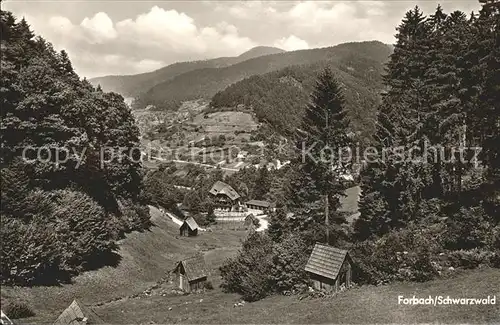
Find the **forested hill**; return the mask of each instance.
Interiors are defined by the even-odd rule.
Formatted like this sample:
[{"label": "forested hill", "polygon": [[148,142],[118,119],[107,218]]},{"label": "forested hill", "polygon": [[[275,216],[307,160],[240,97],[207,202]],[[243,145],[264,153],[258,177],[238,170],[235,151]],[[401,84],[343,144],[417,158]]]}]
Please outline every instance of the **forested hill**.
[{"label": "forested hill", "polygon": [[197,69],[226,67],[243,61],[261,56],[285,52],[284,50],[273,47],[258,46],[247,51],[236,57],[223,57],[206,60],[193,61],[189,62],[181,62],[175,63],[151,72],[133,75],[126,75],[106,76],[89,79],[94,86],[100,85],[106,91],[113,91],[121,94],[124,96],[135,97],[140,94],[147,91],[154,86],[158,84],[172,79],[177,76]]},{"label": "forested hill", "polygon": [[195,70],[178,76],[168,81],[158,84],[137,99],[135,105],[140,108],[149,105],[154,105],[159,109],[176,109],[180,102],[200,98],[210,98],[218,92],[230,85],[249,77],[279,70],[294,65],[308,65],[326,61],[334,68],[347,65],[352,61],[356,62],[366,60],[372,60],[375,71],[386,62],[391,51],[387,45],[377,41],[348,43],[331,47],[282,53],[258,57],[223,68],[208,68]]},{"label": "forested hill", "polygon": [[0,269],[0,282],[20,284],[53,283],[106,261],[116,247],[115,241],[125,232],[143,229],[149,225],[149,213],[141,198],[142,166],[134,149],[138,144],[139,131],[122,96],[95,88],[76,74],[66,52],[56,52],[50,43],[40,37],[36,37],[24,19],[18,22],[10,12],[1,11],[1,54],[2,72],[0,80],[1,104],[0,162],[1,172],[1,219],[2,261]]},{"label": "forested hill", "polygon": [[347,109],[351,123],[352,130],[358,134],[358,139],[365,143],[369,142],[371,136],[375,131],[376,106],[379,101],[379,95],[383,87],[382,82],[383,65],[371,59],[356,57],[352,57],[347,60],[336,62],[326,61],[316,64],[304,66],[293,66],[262,75],[256,75],[238,82],[215,94],[210,105],[211,110],[216,111],[233,108],[241,104],[253,110],[260,121],[269,123],[279,132],[283,134],[289,134],[295,131],[302,119],[304,110],[307,105],[317,77],[323,68],[331,64],[336,78],[340,81],[343,86]]}]

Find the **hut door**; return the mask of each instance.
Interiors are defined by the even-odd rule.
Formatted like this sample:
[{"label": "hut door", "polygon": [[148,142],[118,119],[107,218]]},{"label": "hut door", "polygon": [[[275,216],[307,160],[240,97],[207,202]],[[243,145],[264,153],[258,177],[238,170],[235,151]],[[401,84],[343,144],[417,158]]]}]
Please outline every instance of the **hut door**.
[{"label": "hut door", "polygon": [[179,276],[179,288],[182,290],[184,290],[183,284],[184,280],[183,282],[183,276],[181,273]]}]

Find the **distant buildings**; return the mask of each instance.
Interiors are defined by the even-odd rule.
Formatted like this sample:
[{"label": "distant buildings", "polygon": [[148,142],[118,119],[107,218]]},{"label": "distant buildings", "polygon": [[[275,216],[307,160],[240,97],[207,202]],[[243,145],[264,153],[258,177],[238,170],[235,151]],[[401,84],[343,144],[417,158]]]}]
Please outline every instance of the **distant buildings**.
[{"label": "distant buildings", "polygon": [[308,272],[313,282],[313,288],[317,290],[325,291],[329,293],[338,291],[340,287],[350,288],[352,284],[352,260],[347,251],[330,246],[324,245],[317,243],[314,248],[305,267],[305,271]]},{"label": "distant buildings", "polygon": [[178,263],[173,272],[175,275],[175,282],[177,287],[182,290],[186,292],[190,292],[200,290],[204,288],[207,281],[208,274],[206,265],[204,259],[203,255],[197,255],[179,262]]},{"label": "distant buildings", "polygon": [[215,208],[228,211],[235,211],[240,210],[241,206],[240,205],[240,200],[241,196],[229,185],[221,181],[217,181],[212,187],[209,192],[212,197],[214,202]]},{"label": "distant buildings", "polygon": [[197,236],[198,234],[199,227],[193,217],[188,217],[182,224],[179,229],[181,237],[182,236]]},{"label": "distant buildings", "polygon": [[248,155],[248,151],[239,151],[236,158],[242,160],[246,159]]},{"label": "distant buildings", "polygon": [[270,212],[274,209],[274,204],[267,201],[257,200],[250,200],[245,203],[245,206],[250,210],[256,210],[266,214]]},{"label": "distant buildings", "polygon": [[267,168],[269,171],[274,170],[278,170],[291,163],[290,162],[289,160],[282,162],[278,159],[275,159],[271,161],[264,164],[261,163],[253,165],[256,169],[265,168]]}]

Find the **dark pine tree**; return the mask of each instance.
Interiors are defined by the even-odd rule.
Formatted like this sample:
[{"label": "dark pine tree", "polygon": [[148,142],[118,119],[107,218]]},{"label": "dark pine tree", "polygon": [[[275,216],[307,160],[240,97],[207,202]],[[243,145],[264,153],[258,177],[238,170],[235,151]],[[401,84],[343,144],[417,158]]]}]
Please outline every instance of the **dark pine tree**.
[{"label": "dark pine tree", "polygon": [[300,135],[297,144],[298,157],[295,166],[295,173],[292,177],[291,183],[293,196],[291,200],[292,209],[299,214],[318,215],[323,215],[327,225],[330,218],[336,215],[336,211],[339,206],[339,199],[343,194],[345,188],[340,176],[345,173],[350,166],[350,162],[345,159],[345,155],[351,144],[347,134],[349,125],[344,108],[344,97],[340,86],[334,77],[331,70],[327,68],[319,76],[314,90],[311,96],[311,102],[306,109],[302,124]]}]

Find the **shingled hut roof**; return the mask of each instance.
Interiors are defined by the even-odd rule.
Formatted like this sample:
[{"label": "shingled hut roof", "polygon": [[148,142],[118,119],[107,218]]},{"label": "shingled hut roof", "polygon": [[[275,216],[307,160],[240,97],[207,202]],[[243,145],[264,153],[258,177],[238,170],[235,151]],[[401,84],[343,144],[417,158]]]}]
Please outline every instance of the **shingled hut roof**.
[{"label": "shingled hut roof", "polygon": [[305,268],[306,271],[335,280],[337,277],[344,261],[348,256],[348,251],[329,246],[324,245],[317,243],[313,249]]},{"label": "shingled hut roof", "polygon": [[207,270],[203,255],[196,255],[190,258],[180,261],[177,266],[176,270],[181,264],[184,269],[186,276],[190,282],[207,276]]},{"label": "shingled hut roof", "polygon": [[233,201],[241,197],[240,196],[230,185],[220,181],[217,181],[212,187],[209,192],[211,195],[223,194],[227,195]]},{"label": "shingled hut roof", "polygon": [[101,324],[105,324],[103,320],[93,311],[89,308],[75,300],[74,300],[69,307],[64,310],[54,323],[54,325],[80,325]]},{"label": "shingled hut roof", "polygon": [[8,318],[6,314],[4,314],[4,312],[0,310],[0,324],[5,325],[13,325],[14,323]]},{"label": "shingled hut roof", "polygon": [[199,227],[196,222],[194,218],[192,217],[188,217],[188,218],[184,220],[184,224],[185,222],[192,231],[193,231],[199,228]]}]

